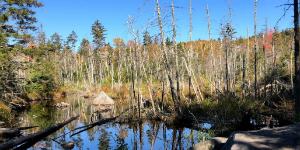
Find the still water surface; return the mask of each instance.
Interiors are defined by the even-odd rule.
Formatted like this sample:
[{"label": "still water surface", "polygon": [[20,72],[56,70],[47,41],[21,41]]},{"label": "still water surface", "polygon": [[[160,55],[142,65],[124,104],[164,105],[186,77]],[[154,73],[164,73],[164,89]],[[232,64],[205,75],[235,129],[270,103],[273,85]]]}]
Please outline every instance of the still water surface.
[{"label": "still water surface", "polygon": [[[110,123],[96,127],[71,137],[69,133],[68,135],[60,136],[77,127],[83,126],[91,123],[91,115],[94,111],[88,100],[78,97],[68,97],[65,101],[71,104],[70,107],[62,109],[56,109],[48,107],[45,108],[38,104],[31,107],[31,109],[25,112],[18,117],[18,126],[28,126],[37,125],[42,129],[54,124],[60,122],[78,114],[81,115],[79,119],[69,124],[62,129],[51,135],[46,139],[35,144],[31,149],[63,149],[60,143],[67,142],[74,142],[75,146],[74,149],[90,150],[99,149],[103,150],[107,149],[130,150],[146,150],[151,149],[158,150],[181,149],[188,149],[193,145],[204,139],[210,138],[210,135],[206,132],[193,130],[186,128],[167,127],[163,122],[157,122],[149,121],[141,123],[129,124],[124,124]],[[203,128],[210,128],[210,124],[203,124]],[[125,109],[121,106],[118,106],[119,111],[123,111]],[[40,129],[34,129],[26,132],[35,132]],[[53,138],[62,136],[54,141]]]}]

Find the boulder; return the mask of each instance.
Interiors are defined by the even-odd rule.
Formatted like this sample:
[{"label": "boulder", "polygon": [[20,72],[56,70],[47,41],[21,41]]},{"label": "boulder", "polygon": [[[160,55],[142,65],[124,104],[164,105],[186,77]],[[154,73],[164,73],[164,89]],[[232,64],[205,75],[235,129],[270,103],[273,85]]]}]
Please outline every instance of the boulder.
[{"label": "boulder", "polygon": [[113,99],[106,94],[106,93],[102,91],[92,102],[92,104],[97,106],[106,105],[114,105],[114,103],[115,103]]},{"label": "boulder", "polygon": [[223,146],[222,150],[257,150],[261,149],[268,150],[300,150],[300,124],[296,124],[292,125],[269,129],[271,128],[265,128],[260,130],[243,132],[237,132],[232,134],[229,138],[225,145]]},{"label": "boulder", "polygon": [[192,149],[195,150],[218,150],[222,148],[222,146],[226,143],[227,139],[228,138],[222,137],[214,137],[216,138],[212,138],[211,140],[204,141],[199,143],[195,145],[194,145]]}]

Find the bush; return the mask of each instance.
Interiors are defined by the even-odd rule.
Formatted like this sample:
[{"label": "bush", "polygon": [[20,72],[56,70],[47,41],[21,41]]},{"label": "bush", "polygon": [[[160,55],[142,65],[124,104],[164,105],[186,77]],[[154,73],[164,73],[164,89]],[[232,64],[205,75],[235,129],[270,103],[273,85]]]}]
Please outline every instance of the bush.
[{"label": "bush", "polygon": [[1,121],[10,122],[10,119],[12,119],[11,114],[11,109],[2,102],[0,100],[0,119]]},{"label": "bush", "polygon": [[47,75],[44,75],[38,74],[33,76],[25,87],[26,92],[29,99],[34,100],[48,99],[53,97],[53,93],[55,89],[55,85],[54,80],[51,76]]}]

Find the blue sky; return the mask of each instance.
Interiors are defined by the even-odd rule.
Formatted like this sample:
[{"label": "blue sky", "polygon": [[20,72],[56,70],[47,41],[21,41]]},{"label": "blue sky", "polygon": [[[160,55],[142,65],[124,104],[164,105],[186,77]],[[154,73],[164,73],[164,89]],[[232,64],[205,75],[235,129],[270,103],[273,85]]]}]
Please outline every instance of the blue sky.
[{"label": "blue sky", "polygon": [[[157,34],[157,29],[149,24],[155,17],[154,9],[155,10],[154,0],[40,0],[44,3],[44,7],[37,9],[38,24],[42,24],[47,36],[51,35],[55,32],[59,33],[64,39],[73,30],[76,32],[80,40],[84,38],[92,39],[91,32],[91,25],[96,19],[100,20],[107,30],[107,42],[111,42],[113,38],[120,37],[126,40],[131,39],[126,22],[129,16],[133,16],[135,19],[135,28],[141,32],[147,28],[152,34]],[[218,38],[220,31],[220,24],[225,22],[228,15],[228,5],[230,2],[232,9],[232,17],[233,25],[237,32],[236,37],[246,36],[247,27],[251,36],[253,33],[253,0],[192,0],[193,4],[193,39],[207,39],[208,35],[207,28],[207,21],[205,13],[206,4],[208,4],[210,11],[212,26],[212,34],[213,38]],[[266,21],[267,18],[269,26],[274,26],[276,22],[283,14],[283,7],[276,7],[279,5],[287,2],[289,0],[258,0],[258,31],[262,31],[265,27]],[[176,10],[176,17],[178,32],[178,41],[184,41],[188,40],[189,22],[188,12],[189,0],[175,0]],[[282,29],[292,27],[292,8],[286,16],[279,24],[279,29]],[[166,15],[170,13],[170,4],[171,0],[160,0],[163,15]],[[166,28],[167,34],[169,30],[167,26]]]}]

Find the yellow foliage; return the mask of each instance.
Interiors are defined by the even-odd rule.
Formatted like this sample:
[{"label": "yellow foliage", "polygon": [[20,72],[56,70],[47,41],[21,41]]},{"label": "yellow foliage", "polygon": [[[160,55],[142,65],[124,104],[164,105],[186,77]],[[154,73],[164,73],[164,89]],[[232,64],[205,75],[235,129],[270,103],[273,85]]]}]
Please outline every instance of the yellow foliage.
[{"label": "yellow foliage", "polygon": [[11,112],[11,108],[10,108],[2,102],[0,100],[0,110],[2,114],[2,111],[5,111],[10,113]]}]

